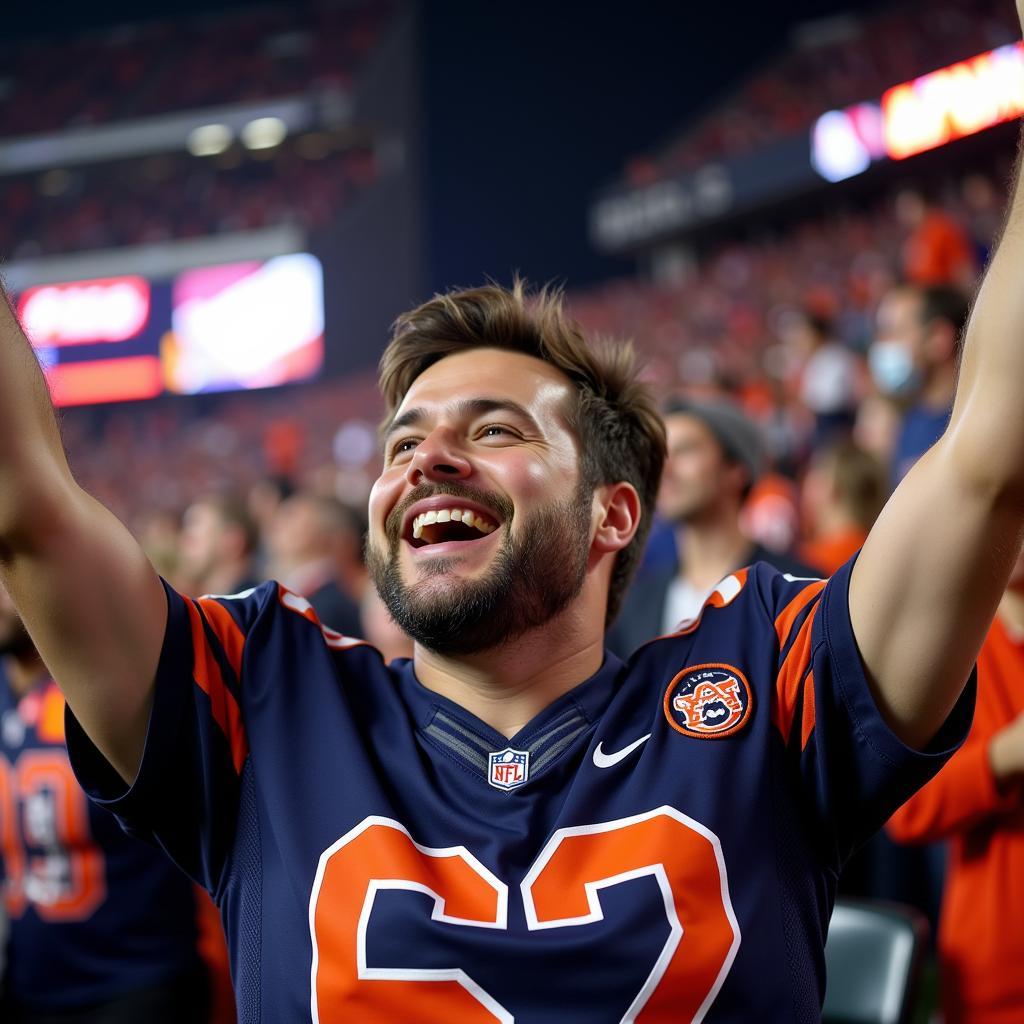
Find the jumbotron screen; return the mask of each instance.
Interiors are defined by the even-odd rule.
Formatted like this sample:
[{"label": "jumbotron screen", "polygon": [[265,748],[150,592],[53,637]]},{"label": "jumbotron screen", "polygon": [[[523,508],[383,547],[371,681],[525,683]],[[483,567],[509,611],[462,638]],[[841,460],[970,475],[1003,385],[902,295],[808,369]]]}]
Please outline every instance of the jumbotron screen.
[{"label": "jumbotron screen", "polygon": [[55,404],[69,406],[147,399],[163,394],[192,394],[265,388],[311,379],[320,373],[324,360],[323,268],[311,254],[290,254],[266,260],[205,267],[186,271],[169,281],[152,281],[134,275],[31,287],[17,298],[18,314],[44,368]]}]

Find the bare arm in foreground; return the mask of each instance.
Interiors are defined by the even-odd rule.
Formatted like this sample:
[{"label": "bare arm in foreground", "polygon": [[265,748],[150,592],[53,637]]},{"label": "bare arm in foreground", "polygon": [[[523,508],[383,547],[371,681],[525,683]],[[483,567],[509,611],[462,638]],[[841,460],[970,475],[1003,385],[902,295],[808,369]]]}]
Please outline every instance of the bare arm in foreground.
[{"label": "bare arm in foreground", "polygon": [[912,469],[890,500],[866,542],[851,581],[850,610],[857,643],[883,713],[892,728],[908,744],[921,747],[933,737],[959,696],[1003,593],[1020,546],[1024,524],[1024,203],[1020,160],[1014,174],[1014,192],[1003,236],[987,271],[965,333],[962,364],[951,421],[943,437]]},{"label": "bare arm in foreground", "polygon": [[0,577],[14,600],[35,643],[86,731],[126,781],[133,781],[140,762],[152,699],[153,683],[166,621],[166,601],[160,581],[137,542],[114,516],[74,482],[65,457],[51,402],[37,360],[0,290]]}]

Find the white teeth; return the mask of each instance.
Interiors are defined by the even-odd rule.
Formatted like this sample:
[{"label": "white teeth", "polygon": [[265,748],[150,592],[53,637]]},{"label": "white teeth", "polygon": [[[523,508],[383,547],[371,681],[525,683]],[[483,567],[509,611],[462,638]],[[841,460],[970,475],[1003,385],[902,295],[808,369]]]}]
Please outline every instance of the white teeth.
[{"label": "white teeth", "polygon": [[430,510],[421,514],[413,519],[412,530],[413,539],[422,539],[423,527],[437,523],[446,523],[452,521],[457,521],[474,528],[482,534],[489,535],[497,529],[497,525],[470,510],[454,509]]}]

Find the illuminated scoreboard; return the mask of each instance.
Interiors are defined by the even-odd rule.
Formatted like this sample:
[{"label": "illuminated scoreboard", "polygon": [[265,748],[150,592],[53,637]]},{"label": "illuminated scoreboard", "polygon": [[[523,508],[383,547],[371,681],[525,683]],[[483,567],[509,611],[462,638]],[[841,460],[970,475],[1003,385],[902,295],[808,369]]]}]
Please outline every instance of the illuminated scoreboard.
[{"label": "illuminated scoreboard", "polygon": [[878,101],[859,103],[845,109],[829,111],[816,120],[811,136],[811,162],[817,172],[828,181],[840,181],[867,170],[875,162],[883,159],[902,160],[1024,115],[1024,43],[1017,42],[978,55],[889,88]]},{"label": "illuminated scoreboard", "polygon": [[323,268],[310,254],[291,254],[264,260],[186,270],[171,281],[152,281],[134,275],[31,287],[16,298],[19,316],[44,368],[55,404],[68,406],[147,399],[163,394],[193,394],[272,387],[314,378],[321,372],[324,360]]}]

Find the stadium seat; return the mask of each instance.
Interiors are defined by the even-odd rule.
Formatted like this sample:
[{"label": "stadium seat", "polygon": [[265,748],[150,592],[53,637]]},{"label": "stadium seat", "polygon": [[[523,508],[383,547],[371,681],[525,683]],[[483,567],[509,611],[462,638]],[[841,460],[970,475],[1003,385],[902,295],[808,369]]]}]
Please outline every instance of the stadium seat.
[{"label": "stadium seat", "polygon": [[831,919],[825,950],[827,982],[823,1013],[824,1024],[905,1024],[912,1013],[928,935],[928,925],[923,916],[912,908],[897,903],[838,901]]}]

